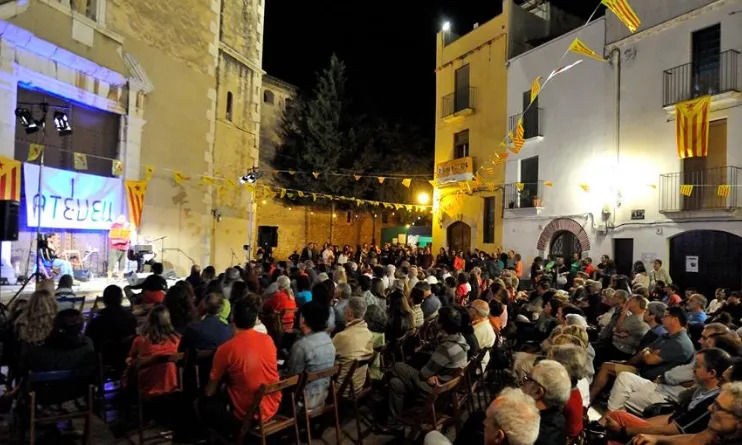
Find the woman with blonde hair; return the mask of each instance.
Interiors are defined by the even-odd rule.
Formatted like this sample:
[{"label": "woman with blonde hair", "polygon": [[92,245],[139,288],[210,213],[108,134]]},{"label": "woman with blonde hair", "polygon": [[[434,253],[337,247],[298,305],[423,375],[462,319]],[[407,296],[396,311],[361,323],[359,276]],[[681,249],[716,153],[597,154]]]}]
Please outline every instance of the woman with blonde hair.
[{"label": "woman with blonde hair", "polygon": [[347,283],[347,275],[344,267],[340,266],[338,266],[333,273],[333,281],[338,285]]},{"label": "woman with blonde hair", "polygon": [[23,343],[36,344],[42,343],[52,331],[54,319],[58,310],[57,302],[52,293],[45,289],[34,291],[29,299],[27,304],[16,320],[14,325],[17,339]]}]

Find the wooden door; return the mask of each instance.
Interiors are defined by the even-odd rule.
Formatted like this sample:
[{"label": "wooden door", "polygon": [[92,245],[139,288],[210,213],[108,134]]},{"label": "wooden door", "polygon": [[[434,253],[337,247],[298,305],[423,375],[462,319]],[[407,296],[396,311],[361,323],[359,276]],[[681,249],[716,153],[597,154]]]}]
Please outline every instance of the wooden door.
[{"label": "wooden door", "polygon": [[457,221],[449,226],[447,232],[448,243],[449,247],[457,251],[465,251],[471,248],[471,229],[469,225],[460,221]]},{"label": "wooden door", "polygon": [[[670,267],[669,271],[674,283],[680,286],[683,291],[691,287],[708,297],[712,296],[716,288],[721,287],[735,289],[739,289],[742,284],[742,257],[739,253],[742,249],[742,238],[728,232],[708,230],[683,232],[670,240]],[[689,257],[697,257],[698,272],[689,271],[686,267],[686,261]]]}]

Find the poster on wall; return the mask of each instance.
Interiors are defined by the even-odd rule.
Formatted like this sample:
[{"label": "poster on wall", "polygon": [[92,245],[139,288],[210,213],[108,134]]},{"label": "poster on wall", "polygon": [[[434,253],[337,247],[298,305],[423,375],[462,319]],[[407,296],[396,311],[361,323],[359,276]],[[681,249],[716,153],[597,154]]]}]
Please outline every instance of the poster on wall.
[{"label": "poster on wall", "polygon": [[46,167],[43,170],[40,197],[38,192],[39,166],[25,163],[24,168],[27,226],[36,228],[38,224],[38,208],[41,213],[40,228],[102,230],[108,230],[118,216],[124,214],[123,186],[121,178],[106,177]]},{"label": "poster on wall", "polygon": [[686,256],[686,264],[685,271],[687,272],[698,273],[699,271],[699,257],[697,256]]}]

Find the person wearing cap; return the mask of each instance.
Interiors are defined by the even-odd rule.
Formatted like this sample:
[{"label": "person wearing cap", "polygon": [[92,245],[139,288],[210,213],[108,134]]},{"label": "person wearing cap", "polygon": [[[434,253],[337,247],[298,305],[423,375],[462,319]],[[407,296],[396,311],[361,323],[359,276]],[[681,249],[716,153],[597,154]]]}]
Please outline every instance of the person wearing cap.
[{"label": "person wearing cap", "polygon": [[[496,335],[493,328],[488,319],[490,311],[489,304],[483,300],[474,300],[469,306],[469,311],[472,318],[472,326],[480,348],[490,348],[494,346],[496,339]],[[486,369],[491,355],[487,352],[482,361],[482,370]]]}]

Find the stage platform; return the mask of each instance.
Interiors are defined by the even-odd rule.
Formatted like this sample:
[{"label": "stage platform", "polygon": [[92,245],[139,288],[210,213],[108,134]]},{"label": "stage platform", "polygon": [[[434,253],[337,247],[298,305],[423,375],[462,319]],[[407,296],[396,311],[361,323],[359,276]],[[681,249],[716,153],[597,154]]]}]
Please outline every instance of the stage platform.
[{"label": "stage platform", "polygon": [[[96,278],[86,282],[81,282],[77,285],[73,286],[73,290],[77,296],[86,298],[86,305],[92,305],[96,298],[102,295],[105,288],[109,285],[118,285],[123,289],[124,286],[129,285],[129,282],[125,279],[120,280],[114,279],[109,280],[104,277]],[[0,288],[0,302],[5,304],[18,292],[21,287],[20,285],[2,285]],[[27,298],[32,294],[35,289],[35,283],[30,282],[20,294],[19,298]],[[169,286],[173,285],[179,280],[167,280]],[[128,300],[124,297],[123,305],[128,306]],[[147,275],[140,274],[140,278]]]}]

